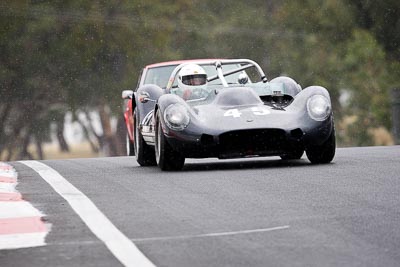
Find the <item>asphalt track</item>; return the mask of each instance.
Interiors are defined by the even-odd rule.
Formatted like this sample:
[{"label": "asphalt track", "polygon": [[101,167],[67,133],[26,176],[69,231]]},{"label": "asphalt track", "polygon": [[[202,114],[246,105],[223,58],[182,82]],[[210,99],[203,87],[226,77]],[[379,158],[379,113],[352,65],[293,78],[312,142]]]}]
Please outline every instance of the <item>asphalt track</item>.
[{"label": "asphalt track", "polygon": [[[182,172],[161,172],[157,167],[138,167],[133,157],[60,160],[41,161],[54,169],[89,198],[118,229],[135,244],[146,257],[156,266],[400,266],[400,146],[387,147],[339,148],[333,163],[325,165],[311,165],[305,157],[295,161],[282,161],[277,158],[257,158],[238,160],[188,160]],[[92,232],[64,199],[32,169],[19,162],[11,162],[19,174],[19,183],[17,188],[28,201],[45,214],[45,220],[53,226],[46,239],[47,246],[9,250],[0,250],[0,266],[123,266],[106,247]]]}]

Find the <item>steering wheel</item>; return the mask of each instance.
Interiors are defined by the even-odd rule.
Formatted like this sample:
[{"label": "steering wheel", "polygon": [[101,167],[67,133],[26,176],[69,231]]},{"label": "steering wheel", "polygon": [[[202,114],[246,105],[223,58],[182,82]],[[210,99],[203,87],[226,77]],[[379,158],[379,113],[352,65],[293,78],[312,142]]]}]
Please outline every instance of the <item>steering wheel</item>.
[{"label": "steering wheel", "polygon": [[210,92],[211,91],[202,87],[198,87],[198,88],[191,89],[187,89],[183,91],[183,93],[182,98],[185,100],[193,100],[197,99],[206,98],[209,94]]}]

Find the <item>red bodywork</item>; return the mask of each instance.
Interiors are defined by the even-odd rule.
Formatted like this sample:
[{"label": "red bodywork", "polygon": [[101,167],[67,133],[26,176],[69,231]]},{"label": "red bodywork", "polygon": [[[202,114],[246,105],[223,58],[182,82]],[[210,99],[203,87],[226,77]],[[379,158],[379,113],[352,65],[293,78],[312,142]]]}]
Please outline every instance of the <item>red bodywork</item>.
[{"label": "red bodywork", "polygon": [[[212,59],[190,59],[188,60],[181,60],[164,62],[151,64],[144,67],[141,76],[138,78],[140,79],[138,83],[137,87],[135,91],[141,86],[144,85],[145,78],[148,70],[149,69],[158,67],[175,65],[177,66],[183,63],[197,62],[198,63],[202,61],[208,61]],[[133,119],[134,104],[133,106],[134,96],[133,99],[129,99],[127,102],[125,112],[124,110],[124,114],[125,122],[127,127],[128,133],[129,138],[131,142],[134,142],[134,117]]]},{"label": "red bodywork", "polygon": [[129,99],[127,103],[126,108],[124,114],[125,121],[127,128],[128,134],[130,141],[134,141],[133,135],[134,127],[133,111],[132,104],[133,99]]}]

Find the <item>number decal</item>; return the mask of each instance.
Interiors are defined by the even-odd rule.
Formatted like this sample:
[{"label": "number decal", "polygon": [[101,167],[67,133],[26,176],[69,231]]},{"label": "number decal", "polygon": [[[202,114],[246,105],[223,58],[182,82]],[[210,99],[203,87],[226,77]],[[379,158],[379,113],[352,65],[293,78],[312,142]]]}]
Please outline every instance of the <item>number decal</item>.
[{"label": "number decal", "polygon": [[268,109],[264,109],[259,107],[253,107],[252,110],[254,115],[265,115],[270,114],[270,111]]},{"label": "number decal", "polygon": [[238,109],[231,109],[227,110],[224,114],[224,116],[233,116],[234,118],[238,118],[242,115],[241,114]]},{"label": "number decal", "polygon": [[[270,111],[267,109],[260,107],[252,107],[251,110],[254,115],[266,115],[270,114]],[[237,109],[228,109],[224,114],[224,116],[231,116],[235,118],[239,118],[240,117],[242,113]]]}]

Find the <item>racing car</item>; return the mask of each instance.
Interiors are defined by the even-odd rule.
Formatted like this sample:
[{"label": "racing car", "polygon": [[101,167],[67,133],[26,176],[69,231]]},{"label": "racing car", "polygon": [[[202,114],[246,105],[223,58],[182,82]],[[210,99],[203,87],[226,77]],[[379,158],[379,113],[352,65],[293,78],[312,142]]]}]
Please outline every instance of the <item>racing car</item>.
[{"label": "racing car", "polygon": [[[148,65],[143,68],[139,77],[135,92],[144,85],[151,84],[157,85],[158,87],[165,88],[171,74],[174,69],[179,65],[183,63],[189,63],[194,61],[192,60],[181,60],[177,61],[173,61],[157,63]],[[134,113],[136,106],[136,100],[133,96],[134,94],[132,90],[125,90],[122,94],[122,98],[127,100],[126,103],[126,108],[124,114],[124,118],[126,125],[127,129],[126,140],[126,150],[128,156],[135,156],[134,141]],[[203,60],[196,60],[197,62],[208,61],[207,59]],[[144,164],[147,165],[152,165],[150,164]]]},{"label": "racing car", "polygon": [[[182,170],[186,158],[200,158],[215,157],[221,159],[269,156],[280,156],[283,160],[300,159],[305,151],[310,162],[314,164],[328,163],[333,160],[336,148],[334,120],[329,92],[321,86],[310,86],[304,89],[292,78],[282,76],[268,80],[262,69],[255,61],[247,59],[204,59],[161,63],[144,68],[138,87],[135,91],[129,90],[122,91],[122,98],[129,100],[124,114],[128,130],[128,145],[132,145],[137,162],[142,166],[158,165],[163,170]],[[153,68],[164,68],[163,75],[156,76],[154,82],[147,82],[149,71]],[[188,77],[201,83],[187,84]]]}]

